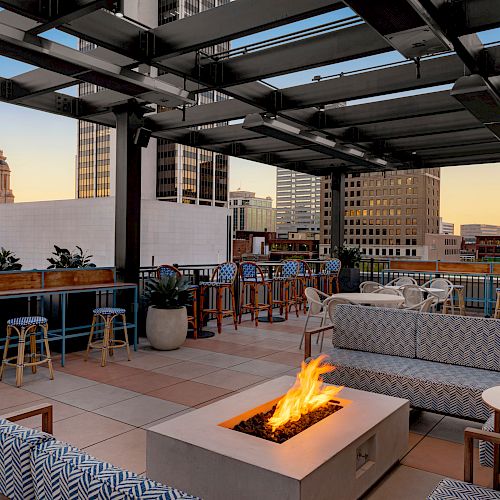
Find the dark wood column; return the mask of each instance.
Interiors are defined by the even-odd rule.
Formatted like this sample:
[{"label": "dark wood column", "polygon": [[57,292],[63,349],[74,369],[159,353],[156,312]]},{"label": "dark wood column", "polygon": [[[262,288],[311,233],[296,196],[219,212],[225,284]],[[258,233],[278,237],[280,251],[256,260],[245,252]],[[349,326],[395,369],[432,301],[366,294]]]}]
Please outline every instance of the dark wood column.
[{"label": "dark wood column", "polygon": [[344,223],[345,201],[345,173],[332,172],[331,177],[331,226],[330,230],[331,250],[330,254],[333,256],[333,250],[335,246],[342,246],[344,242]]}]

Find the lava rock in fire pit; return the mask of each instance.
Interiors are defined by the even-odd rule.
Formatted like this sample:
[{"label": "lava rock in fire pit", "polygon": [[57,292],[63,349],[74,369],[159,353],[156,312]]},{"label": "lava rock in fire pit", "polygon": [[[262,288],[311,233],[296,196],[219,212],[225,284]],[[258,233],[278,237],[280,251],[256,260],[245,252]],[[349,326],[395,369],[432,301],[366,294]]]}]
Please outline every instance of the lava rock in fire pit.
[{"label": "lava rock in fire pit", "polygon": [[272,407],[269,411],[259,413],[241,422],[232,428],[234,430],[252,435],[261,438],[278,443],[283,443],[318,422],[339,410],[343,408],[338,401],[332,400],[319,408],[302,416],[298,421],[293,422],[289,422],[272,432],[271,426],[268,424],[268,420],[272,417],[276,409],[276,405]]}]

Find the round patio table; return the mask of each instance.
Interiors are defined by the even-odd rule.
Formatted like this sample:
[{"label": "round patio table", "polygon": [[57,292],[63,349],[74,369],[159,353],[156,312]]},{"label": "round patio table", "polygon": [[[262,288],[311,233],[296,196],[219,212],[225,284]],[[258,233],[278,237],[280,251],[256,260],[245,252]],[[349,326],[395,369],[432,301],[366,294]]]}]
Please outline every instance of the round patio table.
[{"label": "round patio table", "polygon": [[[444,290],[439,288],[427,287],[418,287],[425,293],[432,293],[430,294],[437,293],[442,293],[446,291]],[[392,289],[397,290],[401,290],[407,285],[382,285],[382,288]]]},{"label": "round patio table", "polygon": [[356,304],[363,305],[367,305],[383,307],[396,307],[402,304],[405,300],[403,296],[394,295],[379,293],[341,293],[335,294],[331,297],[338,298],[344,298]]},{"label": "round patio table", "polygon": [[[494,410],[494,432],[499,433],[500,431],[500,386],[495,386],[483,391],[482,396],[483,401],[491,408]],[[494,461],[493,468],[494,466],[493,488],[498,491],[499,488],[499,480],[500,458],[500,450],[499,445],[494,444]]]}]

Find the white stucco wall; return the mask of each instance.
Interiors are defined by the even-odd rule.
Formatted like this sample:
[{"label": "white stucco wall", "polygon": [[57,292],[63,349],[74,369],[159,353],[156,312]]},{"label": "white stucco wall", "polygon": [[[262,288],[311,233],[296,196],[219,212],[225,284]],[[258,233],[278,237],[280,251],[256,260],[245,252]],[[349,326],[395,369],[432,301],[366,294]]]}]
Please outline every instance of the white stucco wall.
[{"label": "white stucco wall", "polygon": [[[46,268],[48,264],[46,260],[51,254],[54,244],[63,247],[73,248],[78,245],[93,255],[93,262],[99,266],[112,266],[114,262],[114,198],[98,198],[22,203],[0,205],[0,245],[15,252],[20,259],[24,269],[37,268]],[[152,200],[143,200],[142,205],[141,236],[141,266],[151,265],[153,255],[156,263],[200,264],[220,262],[226,259],[226,218],[229,211],[224,208],[177,204]]]}]

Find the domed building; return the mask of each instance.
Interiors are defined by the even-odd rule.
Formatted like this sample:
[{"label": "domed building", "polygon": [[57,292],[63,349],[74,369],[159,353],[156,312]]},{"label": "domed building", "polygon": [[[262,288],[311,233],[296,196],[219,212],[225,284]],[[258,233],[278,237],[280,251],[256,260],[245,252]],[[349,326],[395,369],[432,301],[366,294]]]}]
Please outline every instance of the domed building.
[{"label": "domed building", "polygon": [[10,187],[10,169],[2,150],[0,150],[0,203],[14,203],[14,196]]}]

